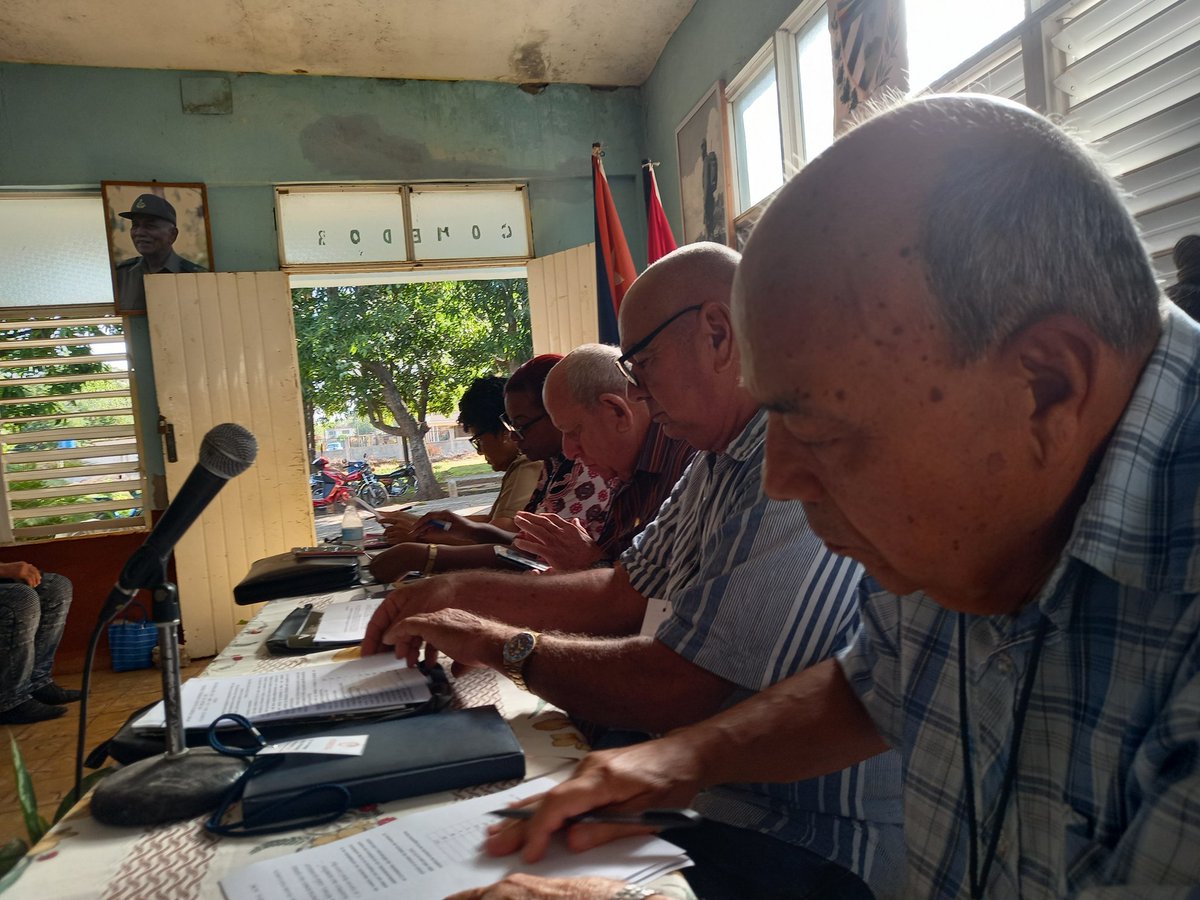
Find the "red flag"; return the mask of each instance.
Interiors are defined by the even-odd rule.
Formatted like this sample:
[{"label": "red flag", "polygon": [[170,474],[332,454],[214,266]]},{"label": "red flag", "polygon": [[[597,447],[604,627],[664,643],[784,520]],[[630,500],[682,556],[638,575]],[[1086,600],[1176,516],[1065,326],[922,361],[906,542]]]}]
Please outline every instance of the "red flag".
[{"label": "red flag", "polygon": [[602,164],[600,144],[593,144],[592,155],[597,281],[599,337],[600,342],[615,344],[619,342],[616,325],[616,315],[626,291],[637,276]]},{"label": "red flag", "polygon": [[648,255],[647,262],[650,264],[678,248],[662,205],[654,171],[654,164],[649,160],[643,160],[643,182],[648,228]]}]

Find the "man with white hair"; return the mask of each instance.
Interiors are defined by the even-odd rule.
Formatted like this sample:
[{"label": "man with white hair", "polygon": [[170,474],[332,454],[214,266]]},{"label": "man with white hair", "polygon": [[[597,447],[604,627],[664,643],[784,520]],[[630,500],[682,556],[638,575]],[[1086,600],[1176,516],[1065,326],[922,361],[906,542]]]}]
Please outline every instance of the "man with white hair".
[{"label": "man with white hair", "polygon": [[519,513],[515,520],[521,531],[513,546],[544,558],[557,571],[576,571],[607,562],[611,563],[632,544],[633,539],[654,517],[694,455],[694,449],[683,440],[666,435],[661,426],[652,421],[644,403],[627,398],[625,379],[615,364],[620,351],[608,345],[586,344],[570,352],[551,370],[545,382],[543,398],[546,411],[562,436],[562,451],[567,457],[578,460],[616,484],[602,530],[594,541],[581,525],[557,515]]}]

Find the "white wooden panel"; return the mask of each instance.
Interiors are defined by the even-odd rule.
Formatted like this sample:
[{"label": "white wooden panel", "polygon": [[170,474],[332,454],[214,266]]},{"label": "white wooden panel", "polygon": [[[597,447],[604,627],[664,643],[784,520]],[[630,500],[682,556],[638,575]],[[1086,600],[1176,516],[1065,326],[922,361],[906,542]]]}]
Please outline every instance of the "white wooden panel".
[{"label": "white wooden panel", "polygon": [[233,604],[232,587],[245,575],[254,560],[315,542],[294,328],[286,274],[270,273],[211,273],[148,276],[146,282],[150,330],[160,412],[174,425],[179,460],[167,465],[168,492],[173,497],[196,463],[200,443],[209,429],[223,422],[237,422],[255,434],[259,447],[257,461],[248,471],[231,480],[176,547],[175,559],[186,640],[192,657],[211,655],[230,641],[246,611]]},{"label": "white wooden panel", "polygon": [[581,344],[595,342],[598,338],[597,305],[595,270],[595,244],[588,244],[552,255],[531,260],[527,267],[531,324],[535,354],[568,352]]}]

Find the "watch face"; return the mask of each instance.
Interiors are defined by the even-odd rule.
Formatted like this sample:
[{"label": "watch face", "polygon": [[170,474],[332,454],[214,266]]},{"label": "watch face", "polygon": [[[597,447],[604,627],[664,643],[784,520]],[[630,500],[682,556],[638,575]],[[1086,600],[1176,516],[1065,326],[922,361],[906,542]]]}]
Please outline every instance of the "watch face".
[{"label": "watch face", "polygon": [[506,664],[520,663],[532,653],[536,645],[536,638],[534,634],[527,631],[518,633],[506,641],[503,650],[503,659]]}]

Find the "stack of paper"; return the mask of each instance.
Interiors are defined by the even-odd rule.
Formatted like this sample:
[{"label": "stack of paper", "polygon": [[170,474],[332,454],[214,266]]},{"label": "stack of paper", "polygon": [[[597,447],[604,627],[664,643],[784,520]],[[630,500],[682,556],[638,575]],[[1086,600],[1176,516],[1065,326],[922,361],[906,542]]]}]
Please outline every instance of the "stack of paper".
[{"label": "stack of paper", "polygon": [[314,638],[314,644],[362,641],[365,636],[367,626],[373,614],[384,601],[384,597],[380,596],[345,602],[336,602],[324,607]]},{"label": "stack of paper", "polygon": [[[386,710],[429,700],[431,695],[425,675],[386,653],[338,664],[306,666],[281,672],[222,678],[198,678],[190,680],[181,687],[184,728],[205,728],[221,714],[238,713],[257,723],[295,720],[322,715]],[[163,702],[159,702],[135,723],[135,728],[151,730],[165,727]]]},{"label": "stack of paper", "polygon": [[640,885],[692,863],[679,848],[653,836],[630,837],[581,853],[571,853],[562,842],[555,842],[545,858],[536,864],[524,864],[518,855],[490,858],[481,849],[487,825],[498,820],[487,813],[522,798],[548,790],[556,782],[547,778],[529,782],[506,791],[433,809],[404,814],[386,825],[316,848],[256,863],[235,871],[219,882],[228,900],[268,900],[301,897],[311,900],[345,900],[349,898],[402,897],[406,900],[436,900],[452,893],[496,882],[514,871],[549,877],[601,876]]}]

